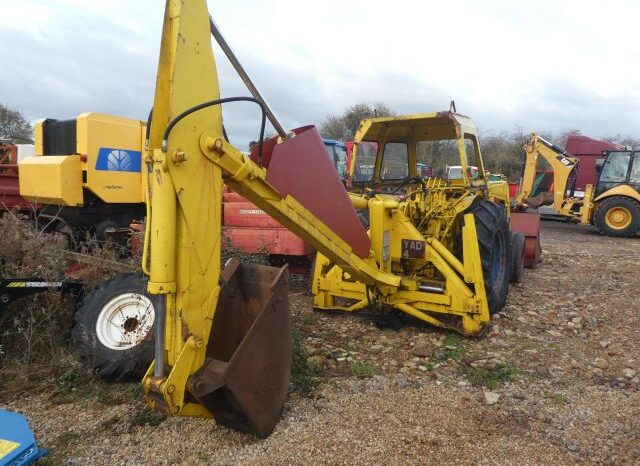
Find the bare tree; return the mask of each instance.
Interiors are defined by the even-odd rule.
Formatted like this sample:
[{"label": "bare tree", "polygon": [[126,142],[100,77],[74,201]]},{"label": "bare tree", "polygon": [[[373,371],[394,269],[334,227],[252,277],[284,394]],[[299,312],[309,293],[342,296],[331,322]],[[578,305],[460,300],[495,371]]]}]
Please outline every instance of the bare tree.
[{"label": "bare tree", "polygon": [[20,139],[31,140],[32,138],[33,129],[31,125],[19,111],[13,110],[2,104],[0,104],[0,137],[13,139],[16,138]]},{"label": "bare tree", "polygon": [[362,119],[375,117],[390,116],[396,114],[389,107],[382,102],[378,102],[373,104],[363,103],[359,103],[347,108],[341,116],[333,115],[329,115],[325,121],[321,124],[321,132],[324,137],[331,139],[347,141],[352,140]]}]

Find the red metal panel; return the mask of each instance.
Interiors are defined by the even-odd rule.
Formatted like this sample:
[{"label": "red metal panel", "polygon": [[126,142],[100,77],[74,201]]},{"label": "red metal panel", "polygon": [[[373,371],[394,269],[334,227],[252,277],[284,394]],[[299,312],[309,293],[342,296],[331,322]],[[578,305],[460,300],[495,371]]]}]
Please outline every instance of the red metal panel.
[{"label": "red metal panel", "polygon": [[315,251],[312,246],[308,244],[291,232],[283,228],[259,228],[237,227],[224,227],[224,236],[230,242],[232,246],[246,253],[260,253],[279,254],[293,256],[308,256],[314,254]]},{"label": "red metal panel", "polygon": [[517,195],[519,191],[519,183],[514,183],[510,182],[508,183],[509,191],[509,197],[512,199],[514,199]]},{"label": "red metal panel", "polygon": [[223,202],[248,202],[245,198],[238,194],[234,192],[230,191],[225,191],[223,194]]},{"label": "red metal panel", "polygon": [[267,181],[283,195],[291,195],[348,244],[357,255],[363,258],[369,256],[370,240],[351,203],[346,190],[332,162],[326,155],[326,148],[315,126],[308,126],[294,130],[298,135],[274,146],[267,173]]},{"label": "red metal panel", "polygon": [[232,202],[224,202],[224,226],[238,226],[264,228],[284,228],[282,225],[256,206],[246,200],[243,202],[236,201]]},{"label": "red metal panel", "polygon": [[525,267],[536,268],[541,259],[540,226],[540,215],[536,213],[524,213],[512,212],[510,219],[511,230],[517,232],[522,232],[525,236]]}]

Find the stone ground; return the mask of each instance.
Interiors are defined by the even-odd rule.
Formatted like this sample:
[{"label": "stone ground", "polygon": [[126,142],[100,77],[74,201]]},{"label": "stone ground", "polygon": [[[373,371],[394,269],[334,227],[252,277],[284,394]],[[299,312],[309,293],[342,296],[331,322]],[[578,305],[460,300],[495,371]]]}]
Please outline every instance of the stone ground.
[{"label": "stone ground", "polygon": [[156,464],[519,464],[640,464],[640,239],[604,238],[592,229],[556,222],[543,222],[543,262],[537,270],[527,270],[523,285],[512,286],[505,310],[495,317],[489,334],[484,339],[469,339],[421,325],[408,325],[399,331],[377,329],[367,317],[312,312],[310,294],[297,289],[291,296],[294,323],[313,371],[310,395],[291,395],[275,432],[265,441],[227,430],[207,420],[162,417],[145,411],[138,385],[94,383],[62,397],[44,393],[26,395],[3,406],[27,415],[42,445],[50,449],[48,464],[112,464],[133,465]]}]

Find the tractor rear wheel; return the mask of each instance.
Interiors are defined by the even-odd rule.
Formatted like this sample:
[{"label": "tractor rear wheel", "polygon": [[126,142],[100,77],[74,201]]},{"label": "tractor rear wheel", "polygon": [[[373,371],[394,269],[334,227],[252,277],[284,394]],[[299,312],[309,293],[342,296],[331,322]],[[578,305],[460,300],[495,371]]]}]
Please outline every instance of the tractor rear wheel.
[{"label": "tractor rear wheel", "polygon": [[640,205],[632,199],[620,196],[614,196],[601,201],[596,208],[594,216],[594,222],[599,231],[604,235],[616,237],[630,237],[640,230]]},{"label": "tractor rear wheel", "polygon": [[141,274],[123,274],[103,284],[87,295],[75,313],[75,323],[72,334],[75,351],[85,366],[93,370],[102,377],[115,380],[123,380],[141,376],[146,370],[154,356],[154,336],[153,325],[155,318],[155,311],[151,297],[146,290],[146,281]]},{"label": "tractor rear wheel", "polygon": [[504,208],[492,202],[483,200],[472,205],[467,212],[474,215],[479,246],[485,287],[490,314],[498,313],[503,307],[507,298],[511,267],[510,235],[508,222]]}]

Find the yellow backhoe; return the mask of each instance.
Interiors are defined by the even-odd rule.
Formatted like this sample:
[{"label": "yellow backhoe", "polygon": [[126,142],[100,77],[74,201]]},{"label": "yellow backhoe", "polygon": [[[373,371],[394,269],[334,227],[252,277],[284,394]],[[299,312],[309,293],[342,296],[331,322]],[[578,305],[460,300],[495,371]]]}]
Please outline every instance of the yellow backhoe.
[{"label": "yellow backhoe", "polygon": [[[288,390],[291,364],[291,336],[289,320],[287,270],[231,261],[220,270],[222,184],[226,184],[319,250],[313,282],[315,308],[355,311],[368,308],[380,313],[395,312],[467,335],[480,335],[487,327],[492,313],[501,310],[507,297],[511,256],[508,189],[505,180],[490,181],[484,170],[476,131],[470,119],[451,111],[363,121],[355,143],[374,142],[373,167],[372,177],[358,193],[348,193],[327,156],[321,137],[312,125],[285,131],[263,100],[208,14],[205,0],[166,1],[155,96],[143,156],[147,216],[142,269],[149,276],[148,291],[155,313],[155,359],[142,381],[149,406],[172,415],[214,417],[218,423],[262,436],[269,435],[277,421]],[[223,131],[221,105],[239,101],[254,102],[262,114],[261,135],[249,158],[228,142]],[[221,98],[210,37],[212,33],[251,91],[252,97]],[[461,176],[451,180],[444,172],[426,180],[418,175],[418,165],[445,148],[455,157],[444,165],[461,166]],[[270,120],[279,136],[264,141],[266,119]],[[354,157],[366,157],[356,146]],[[365,229],[359,217],[367,218]]]},{"label": "yellow backhoe", "polygon": [[[521,208],[531,207],[535,208],[545,205],[552,205],[556,213],[580,224],[595,225],[602,234],[610,236],[625,237],[633,236],[640,231],[640,151],[611,151],[607,153],[599,173],[596,185],[586,184],[583,198],[575,195],[575,182],[579,160],[533,132],[525,145],[525,160],[523,176],[519,192],[515,200],[516,207]],[[539,157],[543,158],[551,167],[553,172],[553,193],[544,192],[532,197]]]}]

